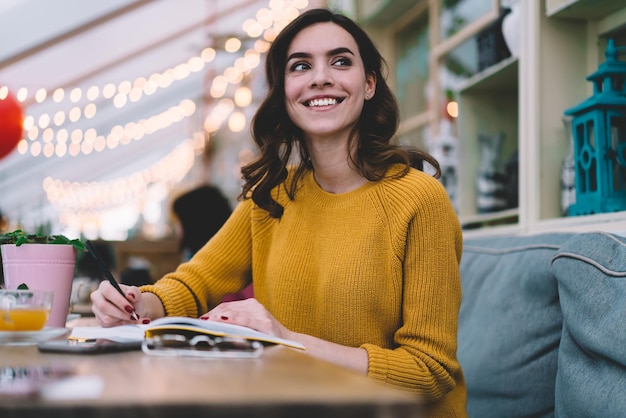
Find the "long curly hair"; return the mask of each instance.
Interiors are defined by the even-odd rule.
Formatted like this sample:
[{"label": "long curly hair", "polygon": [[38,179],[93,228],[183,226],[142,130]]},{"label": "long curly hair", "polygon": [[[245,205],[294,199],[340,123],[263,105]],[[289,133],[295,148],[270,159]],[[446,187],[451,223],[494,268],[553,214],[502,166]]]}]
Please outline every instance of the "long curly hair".
[{"label": "long curly hair", "polygon": [[[387,170],[392,164],[400,163],[406,166],[397,176],[404,176],[412,166],[422,171],[424,160],[435,169],[434,177],[438,178],[441,173],[437,160],[429,154],[415,147],[398,145],[392,142],[399,125],[399,110],[397,101],[385,80],[387,71],[386,62],[368,35],[350,18],[326,9],[312,9],[302,14],[285,27],[274,40],[268,52],[265,65],[268,93],[258,109],[251,123],[252,135],[260,153],[257,158],[242,168],[244,184],[239,199],[251,198],[258,206],[268,211],[270,217],[280,219],[285,208],[272,197],[271,191],[280,184],[291,200],[295,198],[299,178],[312,167],[302,130],[295,125],[288,116],[285,105],[285,72],[288,48],[296,35],[302,30],[317,23],[332,22],[346,30],[355,40],[364,64],[366,74],[373,74],[376,80],[376,90],[374,96],[365,103],[358,121],[350,137],[349,149],[356,145],[356,151],[351,159],[355,169],[369,181],[378,181],[385,177]],[[292,181],[286,184],[289,164],[297,164]]]}]

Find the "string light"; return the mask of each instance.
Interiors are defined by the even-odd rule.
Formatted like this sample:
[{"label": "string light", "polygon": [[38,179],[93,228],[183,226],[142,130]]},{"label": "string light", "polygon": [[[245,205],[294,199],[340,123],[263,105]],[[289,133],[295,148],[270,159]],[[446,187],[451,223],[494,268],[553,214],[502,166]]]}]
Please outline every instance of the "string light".
[{"label": "string light", "polygon": [[[146,135],[154,133],[193,115],[196,111],[196,105],[191,99],[184,99],[177,105],[171,107],[165,111],[135,122],[129,122],[125,126],[115,125],[106,136],[100,136],[92,128],[84,132],[78,129],[72,131],[72,144],[69,148],[57,145],[66,142],[69,136],[67,129],[62,128],[55,132],[52,128],[48,127],[50,121],[47,113],[41,116],[38,123],[42,131],[41,139],[37,133],[28,139],[22,139],[18,145],[18,152],[25,155],[30,147],[31,156],[37,156],[41,155],[42,145],[39,141],[40,139],[48,145],[56,136],[57,146],[47,147],[49,151],[42,154],[48,158],[53,156],[62,157],[68,154],[73,157],[79,154],[79,149],[86,156],[94,150],[95,143],[96,151],[106,149],[102,144],[106,144],[106,148],[113,149],[120,145],[125,145],[134,140],[140,140]],[[28,125],[33,124],[33,119],[28,119]],[[28,132],[34,132],[35,125]],[[46,145],[43,145],[43,150],[46,151]],[[52,153],[51,149],[57,151]]]},{"label": "string light", "polygon": [[453,118],[457,118],[459,114],[459,107],[457,102],[455,101],[449,101],[446,106],[446,110],[449,116]]},{"label": "string light", "polygon": [[240,49],[242,44],[240,40],[237,38],[232,37],[234,38],[229,38],[225,43],[224,47],[227,52],[232,53],[236,52]]},{"label": "string light", "polygon": [[244,108],[250,105],[252,100],[252,93],[251,89],[245,86],[240,86],[235,92],[234,97],[234,101],[237,106],[241,108]]},{"label": "string light", "polygon": [[[204,48],[200,54],[170,69],[131,81],[126,80],[116,85],[110,83],[103,86],[76,87],[68,91],[60,87],[51,91],[41,88],[34,91],[30,99],[39,105],[49,100],[59,104],[66,100],[74,105],[69,111],[57,110],[50,114],[41,114],[36,118],[29,114],[24,121],[25,136],[18,145],[18,153],[23,154],[29,153],[33,156],[59,157],[85,155],[114,148],[142,138],[194,114],[197,108],[192,100],[186,99],[166,111],[142,120],[114,126],[106,136],[100,135],[93,129],[68,129],[63,125],[95,117],[98,109],[97,101],[110,100],[118,110],[126,106],[184,79],[201,70],[217,57],[214,48]],[[198,132],[175,148],[171,153],[152,166],[123,178],[102,182],[79,183],[46,177],[42,186],[50,203],[59,211],[59,218],[62,224],[83,231],[91,225],[97,224],[115,209],[143,200],[148,186],[155,185],[168,191],[184,178],[193,165],[196,154],[201,153],[205,145],[205,133]],[[255,18],[244,21],[242,28],[249,38],[259,38],[233,64],[213,79],[210,94],[218,101],[204,121],[203,127],[207,133],[215,132],[227,121],[230,129],[235,132],[243,130],[247,122],[244,113],[234,109],[250,106],[253,94],[246,86],[235,88],[234,99],[224,98],[230,85],[239,85],[246,75],[261,64],[261,54],[266,53],[276,34],[308,5],[308,0],[270,0],[268,8],[259,9]],[[230,38],[224,50],[240,54],[242,44],[239,39]],[[23,103],[29,99],[28,90],[24,87],[18,90],[16,98]],[[0,86],[0,94],[6,90],[7,86]]]},{"label": "string light", "polygon": [[60,213],[80,217],[85,213],[90,214],[100,211],[106,211],[121,204],[143,197],[149,185],[158,184],[170,190],[176,183],[180,182],[193,166],[195,155],[203,150],[204,143],[196,140],[186,139],[169,153],[150,167],[125,177],[99,182],[73,182],[65,181],[48,176],[43,180],[42,185],[49,201]]},{"label": "string light", "polygon": [[211,133],[216,132],[234,109],[235,105],[233,101],[228,98],[224,98],[219,101],[213,108],[209,115],[205,119],[204,124],[204,128],[206,132]]},{"label": "string light", "polygon": [[246,122],[246,117],[241,111],[236,111],[231,113],[228,119],[228,126],[231,131],[236,133],[241,132],[245,128]]}]

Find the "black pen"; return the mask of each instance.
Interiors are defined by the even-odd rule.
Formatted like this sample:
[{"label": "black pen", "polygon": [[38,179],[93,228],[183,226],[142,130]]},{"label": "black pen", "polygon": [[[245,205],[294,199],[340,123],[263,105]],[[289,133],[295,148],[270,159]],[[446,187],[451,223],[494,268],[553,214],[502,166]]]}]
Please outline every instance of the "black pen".
[{"label": "black pen", "polygon": [[[99,256],[90,240],[85,243],[88,251],[96,262],[101,270],[105,275],[111,284],[120,294],[126,298],[126,296],[121,288],[115,279],[112,274],[106,266],[103,260]],[[131,314],[131,318],[135,320],[139,320],[139,317],[133,309]]]}]

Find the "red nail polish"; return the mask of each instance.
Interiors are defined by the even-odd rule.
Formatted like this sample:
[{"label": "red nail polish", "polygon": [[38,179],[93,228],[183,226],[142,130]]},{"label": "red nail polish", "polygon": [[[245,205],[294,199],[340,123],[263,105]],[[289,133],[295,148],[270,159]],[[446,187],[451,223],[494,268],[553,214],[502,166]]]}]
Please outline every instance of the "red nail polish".
[{"label": "red nail polish", "polygon": [[144,324],[148,324],[152,321],[151,320],[146,318],[147,319],[143,319],[142,322]]},{"label": "red nail polish", "polygon": [[223,320],[227,320],[230,319],[226,316],[221,315],[223,316],[219,317]]},{"label": "red nail polish", "polygon": [[130,305],[126,305],[124,308],[127,313],[133,313],[134,310],[132,306]]},{"label": "red nail polish", "polygon": [[210,318],[207,316],[202,316],[198,319],[204,320],[208,320]]}]

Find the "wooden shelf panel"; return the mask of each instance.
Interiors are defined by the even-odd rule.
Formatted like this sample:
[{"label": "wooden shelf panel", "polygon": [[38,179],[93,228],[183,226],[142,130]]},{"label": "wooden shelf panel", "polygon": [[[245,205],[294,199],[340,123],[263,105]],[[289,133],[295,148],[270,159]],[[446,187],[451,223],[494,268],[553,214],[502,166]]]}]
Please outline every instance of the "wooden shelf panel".
[{"label": "wooden shelf panel", "polygon": [[568,18],[575,19],[594,20],[603,18],[624,7],[624,2],[617,0],[546,0],[546,16],[551,17]]},{"label": "wooden shelf panel", "polygon": [[486,92],[516,93],[518,88],[518,61],[517,57],[509,57],[494,65],[476,74],[458,86],[457,90],[461,93]]}]

